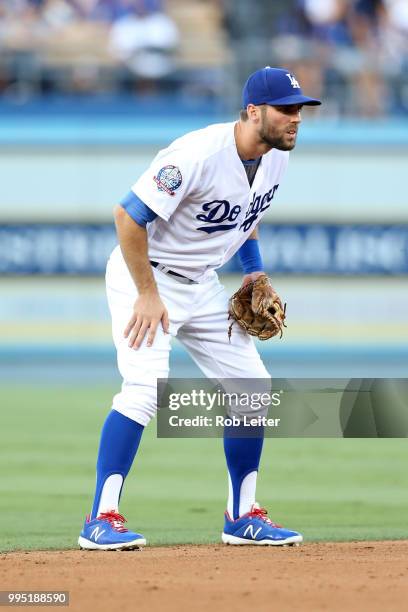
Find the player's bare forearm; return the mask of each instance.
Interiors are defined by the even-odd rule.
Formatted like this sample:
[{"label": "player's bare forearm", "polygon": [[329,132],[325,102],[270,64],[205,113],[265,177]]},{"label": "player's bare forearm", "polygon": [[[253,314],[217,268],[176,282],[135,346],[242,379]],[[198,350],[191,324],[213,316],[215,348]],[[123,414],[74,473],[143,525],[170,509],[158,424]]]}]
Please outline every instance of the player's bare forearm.
[{"label": "player's bare forearm", "polygon": [[138,225],[126,212],[121,206],[116,206],[114,210],[114,216],[120,247],[127,266],[138,291],[138,297],[135,303],[132,315],[124,331],[124,337],[128,339],[128,347],[138,349],[147,333],[147,347],[152,345],[160,321],[164,331],[168,333],[169,324],[167,311],[160,297],[148,257],[148,242],[146,229]]},{"label": "player's bare forearm", "polygon": [[139,294],[155,291],[157,292],[157,288],[150,263],[148,257],[148,247],[147,232],[145,228],[138,225],[127,213],[122,207],[118,205],[114,209],[114,216],[117,233],[122,253],[133,280],[138,290]]}]

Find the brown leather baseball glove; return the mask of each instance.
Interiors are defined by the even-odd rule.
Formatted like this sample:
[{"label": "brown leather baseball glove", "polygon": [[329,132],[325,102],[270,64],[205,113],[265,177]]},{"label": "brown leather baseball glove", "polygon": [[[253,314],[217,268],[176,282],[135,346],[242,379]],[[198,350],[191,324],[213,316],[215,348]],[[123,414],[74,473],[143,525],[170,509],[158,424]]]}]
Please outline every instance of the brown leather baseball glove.
[{"label": "brown leather baseball glove", "polygon": [[257,337],[261,340],[267,340],[279,334],[281,338],[283,334],[283,327],[286,327],[285,321],[286,317],[286,304],[283,306],[279,297],[271,285],[267,275],[263,275],[242,287],[230,297],[229,308],[229,318],[234,319],[228,330],[228,337],[231,338],[232,328],[235,321],[249,334]]}]

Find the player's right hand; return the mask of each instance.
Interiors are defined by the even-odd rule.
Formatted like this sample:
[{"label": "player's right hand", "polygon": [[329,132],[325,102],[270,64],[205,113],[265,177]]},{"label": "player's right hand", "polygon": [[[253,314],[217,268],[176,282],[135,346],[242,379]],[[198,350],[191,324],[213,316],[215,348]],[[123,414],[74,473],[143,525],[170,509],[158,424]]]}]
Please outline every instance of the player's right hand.
[{"label": "player's right hand", "polygon": [[167,310],[156,290],[146,293],[140,294],[134,305],[133,313],[124,331],[124,337],[128,339],[128,346],[136,350],[140,347],[147,333],[147,340],[146,344],[148,347],[152,346],[158,326],[161,322],[164,333],[169,333],[169,319]]}]

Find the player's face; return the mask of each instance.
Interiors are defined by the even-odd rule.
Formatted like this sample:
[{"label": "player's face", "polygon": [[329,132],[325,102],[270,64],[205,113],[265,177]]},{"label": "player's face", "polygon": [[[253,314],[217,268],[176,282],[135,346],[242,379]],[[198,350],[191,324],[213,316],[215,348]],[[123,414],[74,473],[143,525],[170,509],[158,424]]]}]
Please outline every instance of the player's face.
[{"label": "player's face", "polygon": [[270,147],[286,151],[291,150],[295,147],[298,129],[301,121],[301,117],[300,113],[302,106],[301,104],[284,106],[274,106],[264,105],[260,108],[261,112],[261,120],[258,134],[262,142]]}]

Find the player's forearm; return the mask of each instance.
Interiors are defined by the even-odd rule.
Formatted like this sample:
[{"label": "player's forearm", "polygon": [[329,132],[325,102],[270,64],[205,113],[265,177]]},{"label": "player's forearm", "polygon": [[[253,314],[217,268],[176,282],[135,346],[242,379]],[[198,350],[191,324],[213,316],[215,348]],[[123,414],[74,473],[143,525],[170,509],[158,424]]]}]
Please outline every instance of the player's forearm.
[{"label": "player's forearm", "polygon": [[256,273],[262,273],[264,269],[260,252],[259,247],[257,230],[255,229],[241,246],[238,252],[239,257],[242,269],[246,276]]},{"label": "player's forearm", "polygon": [[238,253],[240,261],[244,274],[242,285],[243,287],[250,282],[254,281],[261,276],[265,274],[261,256],[259,249],[258,236],[258,230],[256,227],[251,233],[244,244],[239,249]]},{"label": "player's forearm", "polygon": [[140,294],[152,292],[157,292],[157,288],[152,269],[148,256],[148,245],[147,232],[145,228],[139,226],[126,212],[121,206],[116,206],[114,210],[114,216],[117,233],[121,250],[126,263],[133,280]]}]

